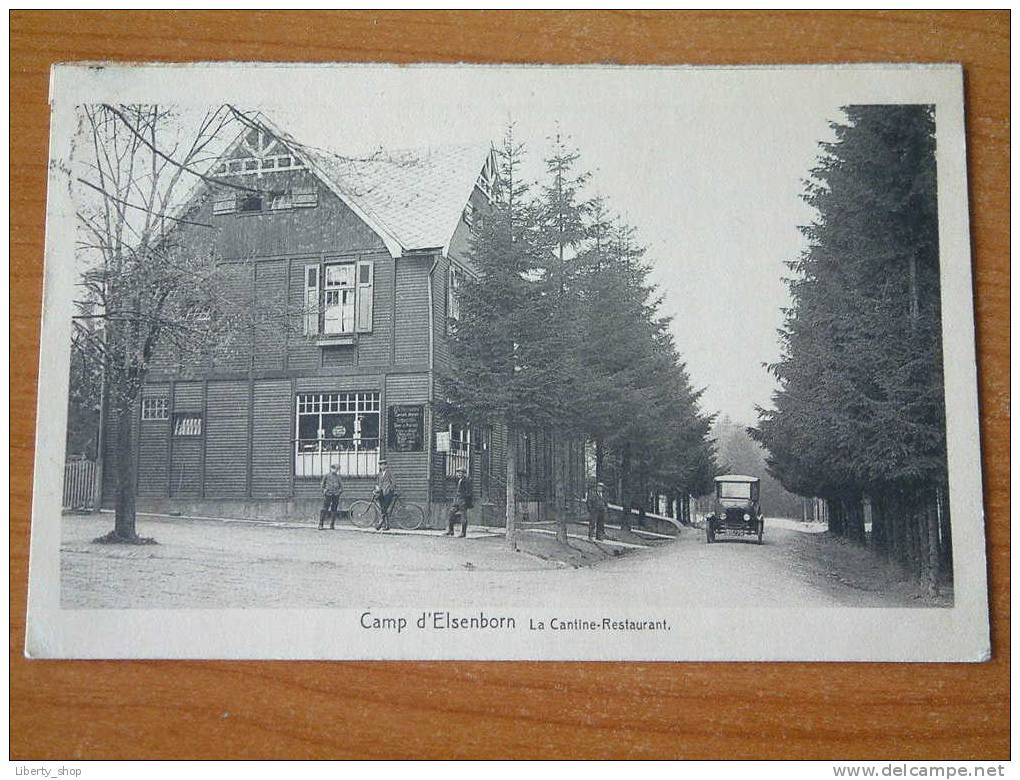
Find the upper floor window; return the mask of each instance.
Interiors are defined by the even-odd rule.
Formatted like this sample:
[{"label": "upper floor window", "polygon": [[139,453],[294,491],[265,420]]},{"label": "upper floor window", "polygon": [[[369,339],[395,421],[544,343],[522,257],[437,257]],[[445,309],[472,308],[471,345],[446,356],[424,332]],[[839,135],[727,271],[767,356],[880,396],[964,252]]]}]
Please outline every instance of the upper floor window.
[{"label": "upper floor window", "polygon": [[284,190],[275,190],[255,191],[230,189],[219,192],[213,197],[213,213],[217,215],[260,212],[267,210],[275,212],[293,209],[315,207],[318,203],[318,190],[314,187],[303,187]]},{"label": "upper floor window", "polygon": [[239,199],[238,206],[238,211],[243,212],[261,212],[263,205],[263,198],[261,193],[246,193]]},{"label": "upper floor window", "polygon": [[142,399],[141,404],[141,420],[169,420],[169,399],[166,397],[147,397]]},{"label": "upper floor window", "polygon": [[304,329],[306,335],[336,335],[371,332],[372,328],[374,285],[374,263],[370,260],[351,260],[329,261],[323,264],[309,264],[305,266]]}]

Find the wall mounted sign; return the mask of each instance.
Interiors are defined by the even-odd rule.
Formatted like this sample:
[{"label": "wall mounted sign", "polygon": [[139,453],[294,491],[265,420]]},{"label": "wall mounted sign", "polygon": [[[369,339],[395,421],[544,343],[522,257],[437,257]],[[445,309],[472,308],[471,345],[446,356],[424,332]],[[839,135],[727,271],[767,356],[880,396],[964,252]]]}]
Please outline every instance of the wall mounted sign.
[{"label": "wall mounted sign", "polygon": [[424,405],[390,405],[388,409],[387,446],[390,451],[397,452],[419,452],[424,450]]}]

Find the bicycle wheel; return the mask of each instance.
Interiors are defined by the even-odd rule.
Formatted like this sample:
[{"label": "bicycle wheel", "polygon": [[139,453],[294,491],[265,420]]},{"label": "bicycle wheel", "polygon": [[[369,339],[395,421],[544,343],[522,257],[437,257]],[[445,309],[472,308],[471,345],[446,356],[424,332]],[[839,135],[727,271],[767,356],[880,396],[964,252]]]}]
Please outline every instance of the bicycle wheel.
[{"label": "bicycle wheel", "polygon": [[372,527],[378,524],[381,518],[381,514],[378,506],[374,501],[358,500],[351,504],[350,513],[351,523],[357,527],[364,528]]},{"label": "bicycle wheel", "polygon": [[391,521],[398,527],[405,530],[415,530],[421,527],[424,522],[424,514],[421,508],[414,504],[406,503],[402,500],[399,500],[396,506],[391,509],[390,514]]}]

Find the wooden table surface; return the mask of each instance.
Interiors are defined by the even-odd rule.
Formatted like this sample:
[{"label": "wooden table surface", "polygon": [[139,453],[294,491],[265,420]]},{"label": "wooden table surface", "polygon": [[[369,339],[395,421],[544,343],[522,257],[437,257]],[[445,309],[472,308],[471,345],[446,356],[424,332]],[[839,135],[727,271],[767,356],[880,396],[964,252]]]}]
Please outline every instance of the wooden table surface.
[{"label": "wooden table surface", "polygon": [[[11,758],[592,757],[1003,758],[1009,755],[1009,157],[1009,12],[343,12],[15,12],[11,12],[11,573]],[[47,87],[50,63],[82,59],[148,61],[216,60],[453,62],[788,63],[883,61],[961,62],[965,65],[977,324],[994,654],[991,663],[939,665],[843,664],[135,662],[27,661],[22,657],[31,497],[48,135]]]}]

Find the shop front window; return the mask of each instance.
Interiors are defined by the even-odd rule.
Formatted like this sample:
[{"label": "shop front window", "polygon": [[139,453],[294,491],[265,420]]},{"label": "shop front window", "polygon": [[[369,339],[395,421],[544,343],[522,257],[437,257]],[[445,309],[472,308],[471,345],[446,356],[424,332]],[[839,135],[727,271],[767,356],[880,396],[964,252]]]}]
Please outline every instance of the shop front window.
[{"label": "shop front window", "polygon": [[378,471],[380,436],[380,394],[371,390],[346,393],[323,393],[299,394],[296,399],[297,405],[295,451],[295,475],[299,477],[315,477],[325,475],[333,464],[339,465],[341,475],[356,477],[374,476]]}]

